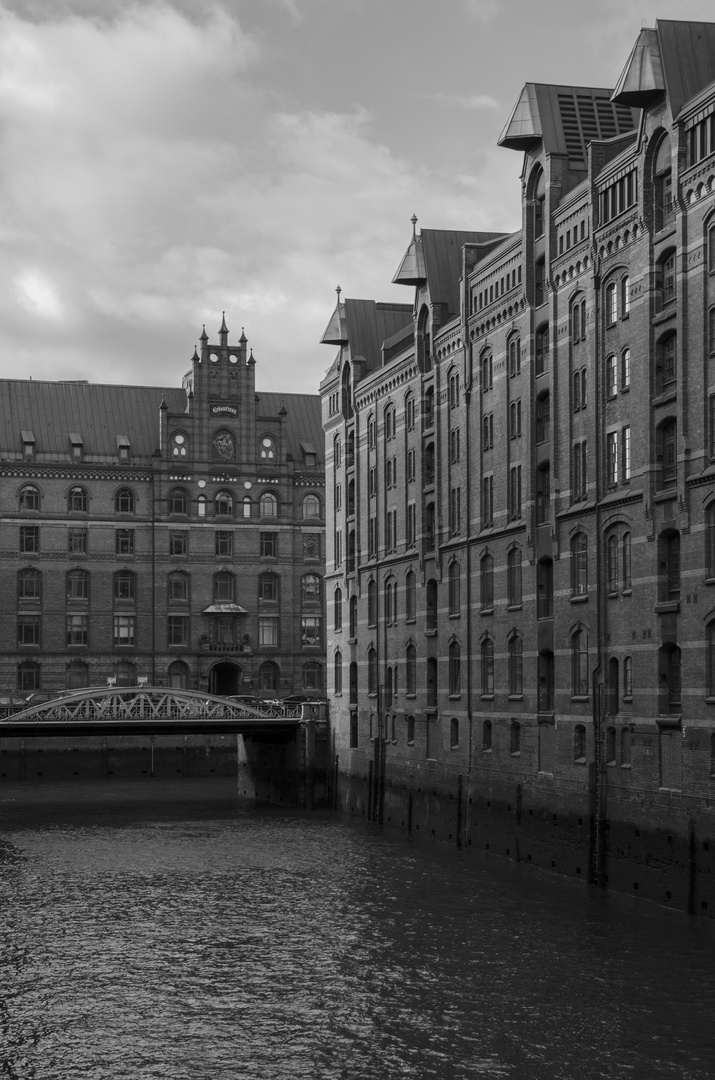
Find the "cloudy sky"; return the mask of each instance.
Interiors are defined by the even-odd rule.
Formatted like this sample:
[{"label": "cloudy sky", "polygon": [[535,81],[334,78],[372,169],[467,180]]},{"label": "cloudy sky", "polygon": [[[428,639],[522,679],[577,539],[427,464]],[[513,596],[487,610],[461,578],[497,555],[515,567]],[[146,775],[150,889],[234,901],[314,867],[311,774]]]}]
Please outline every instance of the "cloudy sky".
[{"label": "cloudy sky", "polygon": [[521,155],[496,147],[497,137],[526,80],[613,86],[639,30],[656,18],[715,19],[712,0],[677,0],[661,7],[615,0],[198,0],[0,0],[0,377],[178,385],[204,324],[213,341],[224,309],[232,340],[244,329],[256,356],[258,388],[314,393],[334,351],[318,344],[341,284],[345,296],[411,302],[411,290],[389,284],[411,235],[412,212],[423,227],[508,230],[518,227]]}]

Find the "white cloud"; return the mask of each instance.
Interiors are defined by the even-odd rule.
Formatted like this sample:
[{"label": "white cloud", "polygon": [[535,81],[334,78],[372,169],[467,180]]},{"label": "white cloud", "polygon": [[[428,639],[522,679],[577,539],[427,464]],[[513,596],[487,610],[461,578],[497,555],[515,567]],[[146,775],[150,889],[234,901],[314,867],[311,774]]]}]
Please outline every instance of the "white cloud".
[{"label": "white cloud", "polygon": [[53,319],[60,319],[63,314],[63,309],[56,291],[52,283],[36,270],[29,269],[12,279],[12,284],[18,301],[30,315]]},{"label": "white cloud", "polygon": [[501,108],[500,103],[493,97],[487,94],[469,95],[457,95],[438,92],[430,94],[415,94],[414,96],[450,106],[472,110],[489,110]]}]

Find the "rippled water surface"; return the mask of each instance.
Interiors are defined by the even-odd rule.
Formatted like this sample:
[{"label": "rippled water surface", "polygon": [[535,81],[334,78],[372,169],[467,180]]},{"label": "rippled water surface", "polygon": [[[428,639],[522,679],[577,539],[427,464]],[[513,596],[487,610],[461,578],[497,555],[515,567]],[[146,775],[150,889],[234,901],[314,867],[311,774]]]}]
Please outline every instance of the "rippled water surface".
[{"label": "rippled water surface", "polygon": [[151,1080],[256,1080],[505,1077],[532,1080],[651,1078],[710,1080],[715,1076],[715,931],[712,925],[626,898],[607,897],[512,864],[411,843],[402,837],[331,816],[251,807],[234,799],[229,783],[184,781],[3,787],[0,791],[0,1075],[25,1080]]}]

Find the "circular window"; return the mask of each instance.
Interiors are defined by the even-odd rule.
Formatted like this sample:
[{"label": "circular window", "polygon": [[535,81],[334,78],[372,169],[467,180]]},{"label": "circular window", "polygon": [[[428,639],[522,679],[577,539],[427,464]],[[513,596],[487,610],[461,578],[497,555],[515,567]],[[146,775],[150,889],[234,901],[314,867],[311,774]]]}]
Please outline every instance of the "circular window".
[{"label": "circular window", "polygon": [[211,353],[210,356],[210,361],[215,364],[218,360],[218,355],[215,353]]},{"label": "circular window", "polygon": [[231,364],[235,364],[239,361],[238,360],[237,356],[234,354],[230,354],[229,359],[229,360]]}]

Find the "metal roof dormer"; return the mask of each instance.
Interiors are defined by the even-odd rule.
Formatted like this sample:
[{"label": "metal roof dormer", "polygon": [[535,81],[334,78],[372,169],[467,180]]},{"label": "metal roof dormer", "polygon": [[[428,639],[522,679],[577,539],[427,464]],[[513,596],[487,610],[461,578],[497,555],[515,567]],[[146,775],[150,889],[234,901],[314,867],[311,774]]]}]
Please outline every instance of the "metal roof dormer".
[{"label": "metal roof dormer", "polygon": [[426,282],[427,274],[421,236],[416,236],[416,228],[417,218],[414,214],[411,220],[413,227],[413,237],[397,271],[392,279],[392,283],[418,287]]}]

